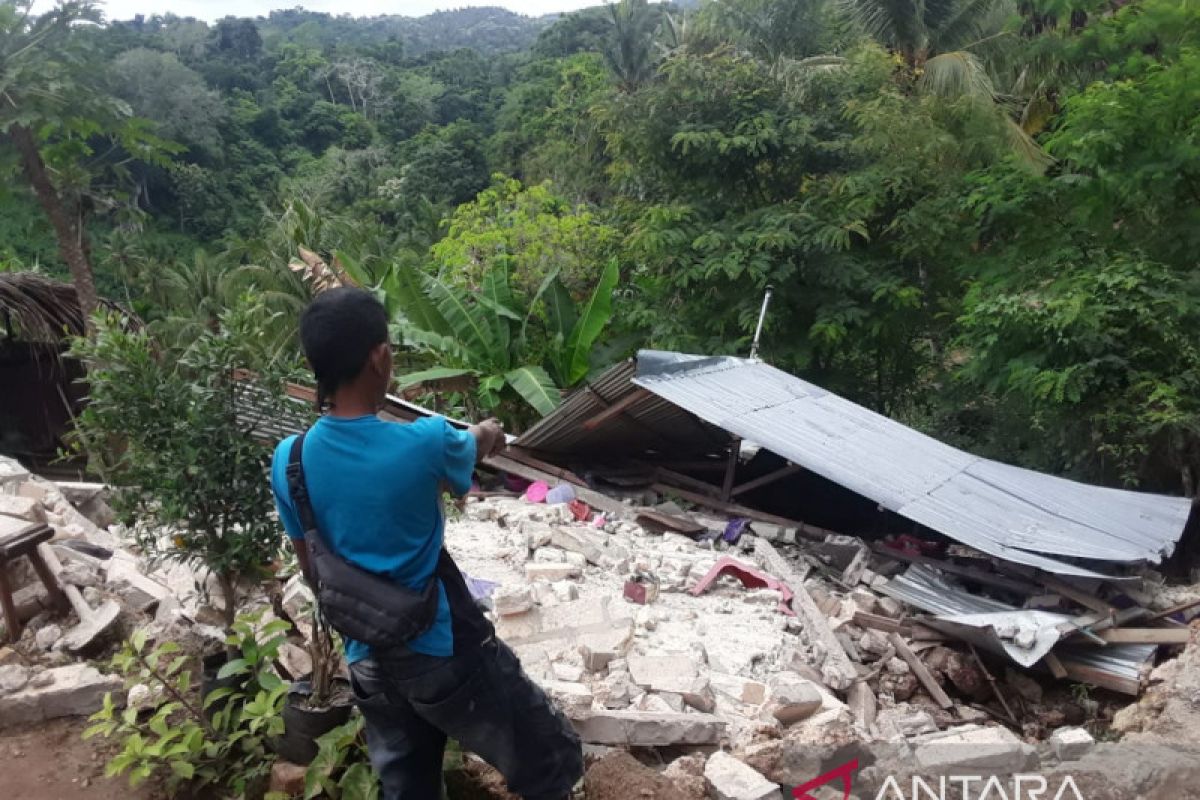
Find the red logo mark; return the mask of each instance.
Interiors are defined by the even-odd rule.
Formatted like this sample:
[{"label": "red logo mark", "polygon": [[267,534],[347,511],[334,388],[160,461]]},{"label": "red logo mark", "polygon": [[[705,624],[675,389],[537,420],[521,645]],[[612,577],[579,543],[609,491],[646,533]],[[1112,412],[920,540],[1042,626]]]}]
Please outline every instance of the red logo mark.
[{"label": "red logo mark", "polygon": [[793,794],[794,800],[817,800],[807,792],[840,778],[842,782],[843,800],[849,800],[852,788],[853,773],[858,769],[858,760],[854,759],[800,786],[795,787]]}]

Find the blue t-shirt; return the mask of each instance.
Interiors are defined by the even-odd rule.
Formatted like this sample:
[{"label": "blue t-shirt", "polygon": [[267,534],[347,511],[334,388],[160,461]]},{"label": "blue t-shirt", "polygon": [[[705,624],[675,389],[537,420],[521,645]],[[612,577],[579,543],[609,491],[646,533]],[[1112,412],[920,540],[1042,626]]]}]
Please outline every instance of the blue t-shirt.
[{"label": "blue t-shirt", "polygon": [[[426,418],[407,424],[383,421],[374,416],[347,418],[324,416],[310,430],[304,443],[303,462],[309,494],[319,530],[331,549],[363,569],[388,576],[411,588],[420,589],[435,571],[444,536],[440,486],[444,480],[455,494],[464,494],[470,489],[476,454],[475,438],[468,432],[451,426],[443,417]],[[271,482],[279,515],[286,532],[294,540],[303,540],[303,531],[287,486],[286,470],[294,435],[277,445],[272,466]],[[438,612],[432,628],[408,644],[415,652],[436,656],[453,655],[451,616],[444,586],[439,586]],[[369,647],[359,641],[345,640],[346,662],[353,663],[370,656]]]}]

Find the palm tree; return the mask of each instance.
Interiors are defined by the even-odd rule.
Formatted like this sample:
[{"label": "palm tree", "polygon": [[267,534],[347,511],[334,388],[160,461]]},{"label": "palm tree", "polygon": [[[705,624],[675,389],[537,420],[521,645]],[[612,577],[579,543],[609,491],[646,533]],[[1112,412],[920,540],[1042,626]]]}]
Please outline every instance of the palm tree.
[{"label": "palm tree", "polygon": [[1021,103],[997,89],[994,72],[1015,40],[1006,24],[1018,9],[1014,0],[838,0],[841,11],[868,35],[900,56],[922,91],[948,98],[971,98],[990,105],[1002,116],[1015,150],[1034,166],[1044,167],[1050,159],[1015,120],[1013,112],[1020,109]]},{"label": "palm tree", "polygon": [[649,6],[646,0],[622,0],[608,5],[612,26],[611,39],[604,51],[604,57],[617,79],[619,88],[624,92],[631,93],[650,80],[656,68],[656,56],[655,37],[661,14]]}]

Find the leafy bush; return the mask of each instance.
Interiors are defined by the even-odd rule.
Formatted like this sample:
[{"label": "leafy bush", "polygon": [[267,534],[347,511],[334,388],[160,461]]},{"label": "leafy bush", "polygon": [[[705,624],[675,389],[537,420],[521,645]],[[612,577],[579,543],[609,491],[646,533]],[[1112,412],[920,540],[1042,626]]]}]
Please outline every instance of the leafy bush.
[{"label": "leafy bush", "polygon": [[318,753],[306,772],[305,800],[324,795],[336,800],[376,800],[380,795],[379,783],[369,763],[363,736],[364,721],[361,715],[357,714],[348,722],[318,738]]},{"label": "leafy bush", "polygon": [[[271,318],[257,302],[244,302],[220,313],[218,322],[179,350],[164,350],[143,330],[130,330],[115,319],[98,321],[95,338],[75,341],[73,353],[88,364],[89,405],[78,421],[78,445],[87,449],[94,466],[120,489],[118,500],[125,511],[137,513],[136,542],[147,554],[210,569],[218,578],[223,595],[226,622],[232,625],[236,612],[236,584],[241,577],[262,575],[278,547],[279,533],[267,474],[278,422],[307,412],[287,399],[284,383],[296,368],[292,358],[281,356],[264,333]],[[170,526],[178,532],[165,538],[156,527]]]},{"label": "leafy bush", "polygon": [[239,798],[263,793],[271,763],[267,740],[284,732],[282,713],[289,686],[270,670],[289,624],[274,620],[256,631],[257,617],[243,617],[235,623],[226,643],[238,654],[221,669],[219,678],[237,677],[237,686],[217,689],[198,703],[191,672],[185,668],[192,659],[174,642],[165,642],[148,649],[146,631],[138,630],[113,659],[113,666],[125,677],[127,686],[148,685],[155,700],[151,708],[117,710],[110,693],[83,736],[120,737],[123,748],[107,765],[106,776],[128,773],[133,787],[152,777],[163,776],[170,791],[186,783],[197,796],[204,789],[229,791]]}]

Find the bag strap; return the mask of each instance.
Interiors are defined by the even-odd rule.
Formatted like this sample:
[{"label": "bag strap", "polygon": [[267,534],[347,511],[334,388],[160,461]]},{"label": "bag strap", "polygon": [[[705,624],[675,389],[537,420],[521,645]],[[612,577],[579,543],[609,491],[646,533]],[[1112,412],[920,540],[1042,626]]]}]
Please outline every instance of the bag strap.
[{"label": "bag strap", "polygon": [[311,536],[321,540],[309,495],[302,460],[302,453],[307,431],[298,435],[290,449],[289,460],[286,470],[289,493],[292,499],[306,539]]}]

